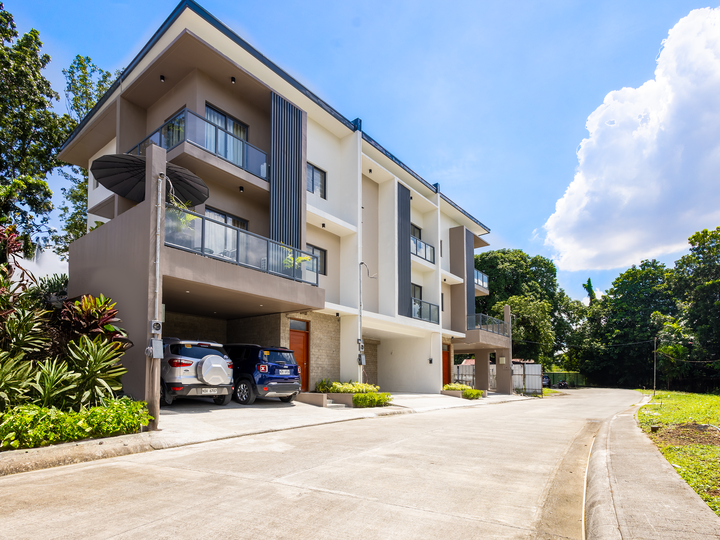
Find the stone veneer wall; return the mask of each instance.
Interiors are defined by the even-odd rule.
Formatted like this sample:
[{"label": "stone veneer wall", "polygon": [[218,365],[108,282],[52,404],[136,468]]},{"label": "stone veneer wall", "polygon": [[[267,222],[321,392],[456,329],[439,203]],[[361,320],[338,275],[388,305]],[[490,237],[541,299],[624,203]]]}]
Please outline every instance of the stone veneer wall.
[{"label": "stone veneer wall", "polygon": [[365,360],[366,358],[365,374],[367,378],[366,383],[377,385],[378,383],[378,346],[381,342],[380,341],[363,336],[363,340],[365,348]]},{"label": "stone veneer wall", "polygon": [[228,323],[223,319],[219,319],[185,314],[185,313],[166,312],[163,327],[163,336],[191,340],[210,340],[222,343],[226,343]]},{"label": "stone veneer wall", "polygon": [[227,321],[227,343],[243,343],[256,344],[269,347],[288,346],[288,340],[283,341],[281,335],[281,320],[285,320],[281,313],[269,315],[230,320]]},{"label": "stone veneer wall", "polygon": [[281,346],[289,348],[289,319],[295,319],[309,321],[309,366],[308,389],[314,391],[316,383],[321,379],[325,378],[335,382],[340,379],[340,319],[334,316],[315,312],[304,312],[302,313],[289,313],[282,316],[280,328],[281,334]]}]

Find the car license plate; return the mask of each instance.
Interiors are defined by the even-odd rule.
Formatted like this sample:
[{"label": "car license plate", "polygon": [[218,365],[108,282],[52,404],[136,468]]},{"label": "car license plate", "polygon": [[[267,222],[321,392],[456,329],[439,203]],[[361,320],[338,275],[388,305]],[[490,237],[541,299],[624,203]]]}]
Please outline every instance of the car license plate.
[{"label": "car license plate", "polygon": [[218,393],[218,389],[216,388],[202,388],[201,391],[202,394],[216,394]]},{"label": "car license plate", "polygon": [[289,369],[279,369],[278,371],[279,375],[290,375],[290,373],[291,373]]}]

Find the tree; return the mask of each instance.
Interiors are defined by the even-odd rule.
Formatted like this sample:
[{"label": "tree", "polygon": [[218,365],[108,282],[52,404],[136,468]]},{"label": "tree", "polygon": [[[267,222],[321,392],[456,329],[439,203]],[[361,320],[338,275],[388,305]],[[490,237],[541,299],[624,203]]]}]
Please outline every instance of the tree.
[{"label": "tree", "polygon": [[[586,322],[580,330],[579,343],[582,349],[578,351],[580,370],[598,384],[636,387],[652,384],[652,343],[661,326],[658,320],[651,317],[655,311],[663,315],[674,315],[677,311],[677,306],[669,284],[671,271],[663,264],[655,260],[643,260],[639,267],[634,265],[615,279],[610,290],[588,308]],[[588,287],[592,292],[592,284],[588,282]]]},{"label": "tree", "polygon": [[551,313],[552,307],[549,301],[539,299],[534,295],[512,296],[503,303],[497,303],[493,310],[495,314],[502,314],[505,303],[509,305],[514,318],[513,331],[513,357],[527,360],[532,359],[546,366],[552,364],[552,355],[555,339],[551,319]]},{"label": "tree", "polygon": [[674,292],[678,299],[687,305],[685,313],[688,326],[693,329],[696,337],[694,348],[694,360],[705,361],[716,361],[720,369],[720,226],[712,231],[705,229],[692,235],[688,240],[691,246],[689,254],[682,257],[676,264],[676,270],[672,284]]},{"label": "tree", "polygon": [[52,208],[51,199],[52,194],[45,180],[47,174],[58,165],[57,151],[69,132],[70,116],[57,114],[51,110],[53,102],[60,99],[42,73],[50,61],[49,55],[41,53],[42,44],[37,30],[33,29],[18,39],[18,33],[12,16],[0,2],[0,187],[4,188],[0,210],[0,225],[17,225],[26,257],[34,253],[34,243],[43,243],[47,237],[48,215]]},{"label": "tree", "polygon": [[[66,80],[65,94],[71,121],[70,125],[73,130],[112,85],[113,76],[109,71],[105,71],[92,62],[91,58],[77,55],[68,69],[63,70]],[[71,243],[87,233],[88,170],[84,168],[69,165],[57,171],[71,186],[62,188],[64,199],[61,207],[62,233],[54,235],[55,252],[63,259],[67,259]]]}]

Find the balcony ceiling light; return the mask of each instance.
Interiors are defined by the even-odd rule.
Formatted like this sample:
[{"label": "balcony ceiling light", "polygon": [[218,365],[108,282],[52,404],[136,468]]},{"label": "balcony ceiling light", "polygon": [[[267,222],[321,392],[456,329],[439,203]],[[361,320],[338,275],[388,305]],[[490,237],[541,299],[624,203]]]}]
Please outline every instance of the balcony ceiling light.
[{"label": "balcony ceiling light", "polygon": [[165,77],[164,75],[160,75],[160,79],[161,83],[164,83],[165,81]]},{"label": "balcony ceiling light", "polygon": [[244,192],[244,186],[239,186],[239,192],[242,193]]},{"label": "balcony ceiling light", "polygon": [[233,75],[231,78],[231,83],[234,84],[236,83],[236,79]]}]

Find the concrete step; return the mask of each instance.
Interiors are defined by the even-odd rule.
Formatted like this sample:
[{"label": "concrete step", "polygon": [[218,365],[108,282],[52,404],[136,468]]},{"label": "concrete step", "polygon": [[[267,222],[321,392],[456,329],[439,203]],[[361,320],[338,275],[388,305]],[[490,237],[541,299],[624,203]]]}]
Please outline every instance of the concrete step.
[{"label": "concrete step", "polygon": [[349,408],[344,404],[338,403],[334,403],[332,399],[327,399],[327,403],[326,408],[339,409]]}]

